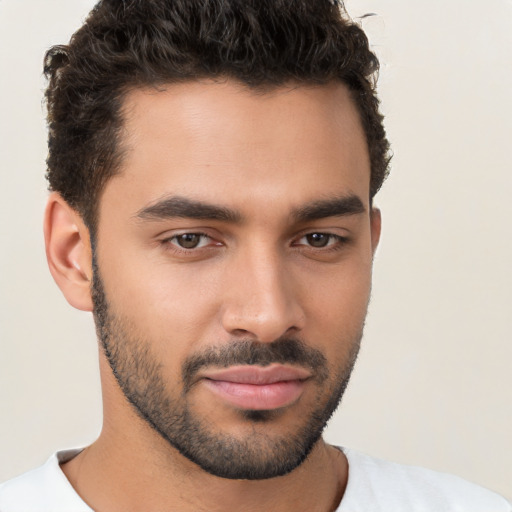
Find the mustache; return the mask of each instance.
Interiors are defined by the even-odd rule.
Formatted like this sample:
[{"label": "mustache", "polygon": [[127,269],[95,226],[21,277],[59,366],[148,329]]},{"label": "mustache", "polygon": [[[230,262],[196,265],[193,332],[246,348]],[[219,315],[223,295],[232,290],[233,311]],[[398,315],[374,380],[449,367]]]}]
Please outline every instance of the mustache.
[{"label": "mustache", "polygon": [[317,381],[322,382],[328,377],[327,360],[322,352],[307,345],[301,340],[297,338],[287,337],[276,340],[270,343],[263,343],[252,340],[238,340],[227,343],[219,347],[211,347],[199,353],[189,357],[184,363],[182,369],[182,377],[186,391],[193,385],[196,376],[201,369],[208,367],[217,367],[224,368],[239,365],[249,365],[268,366],[274,363],[295,365],[304,367],[310,370]]}]

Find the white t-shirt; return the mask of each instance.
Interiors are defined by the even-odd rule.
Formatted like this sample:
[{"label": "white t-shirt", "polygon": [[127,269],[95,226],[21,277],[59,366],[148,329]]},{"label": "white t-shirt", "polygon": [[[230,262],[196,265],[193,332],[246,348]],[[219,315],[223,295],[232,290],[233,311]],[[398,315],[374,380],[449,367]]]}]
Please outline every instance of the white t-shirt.
[{"label": "white t-shirt", "polygon": [[[402,465],[381,460],[347,449],[343,448],[349,464],[349,474],[347,486],[343,499],[336,512],[512,512],[512,505],[499,495],[452,475],[440,473],[422,468]],[[0,485],[0,512],[93,512],[75,491],[60,468],[59,464],[69,460],[78,454],[81,450],[66,450],[54,454],[43,466]]]}]

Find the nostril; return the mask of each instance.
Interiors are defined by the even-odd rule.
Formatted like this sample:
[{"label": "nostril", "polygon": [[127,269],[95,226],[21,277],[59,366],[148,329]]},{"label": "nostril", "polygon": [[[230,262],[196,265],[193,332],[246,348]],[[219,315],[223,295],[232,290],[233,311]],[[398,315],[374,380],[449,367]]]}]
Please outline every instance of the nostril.
[{"label": "nostril", "polygon": [[231,335],[237,337],[242,337],[246,338],[251,334],[248,330],[237,328],[231,331]]}]

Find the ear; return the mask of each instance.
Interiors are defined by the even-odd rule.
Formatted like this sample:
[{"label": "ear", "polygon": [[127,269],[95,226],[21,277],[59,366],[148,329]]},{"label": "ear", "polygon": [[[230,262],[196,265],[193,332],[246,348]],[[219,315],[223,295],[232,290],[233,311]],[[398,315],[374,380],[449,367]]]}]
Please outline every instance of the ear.
[{"label": "ear", "polygon": [[370,214],[371,241],[372,249],[374,255],[378,246],[380,238],[381,232],[381,212],[377,207],[372,207]]},{"label": "ear", "polygon": [[86,311],[92,311],[93,307],[90,289],[92,274],[92,257],[89,232],[80,215],[57,193],[51,193],[48,200],[44,220],[44,230],[46,254],[50,271],[55,281],[69,303],[75,308]]}]

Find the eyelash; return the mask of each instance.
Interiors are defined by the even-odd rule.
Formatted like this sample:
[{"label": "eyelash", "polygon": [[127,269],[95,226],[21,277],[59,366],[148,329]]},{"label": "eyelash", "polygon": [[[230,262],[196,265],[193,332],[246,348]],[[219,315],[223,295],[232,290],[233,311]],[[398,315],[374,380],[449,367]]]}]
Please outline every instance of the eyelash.
[{"label": "eyelash", "polygon": [[303,235],[298,239],[299,241],[310,236],[317,235],[326,236],[329,238],[326,245],[318,247],[308,245],[309,248],[315,250],[324,252],[331,251],[335,251],[339,250],[348,242],[348,238],[338,235],[332,233],[317,231],[313,231],[315,232],[310,232]]},{"label": "eyelash", "polygon": [[[214,239],[206,233],[198,232],[185,232],[173,236],[166,239],[161,242],[167,246],[172,246],[172,250],[181,253],[190,254],[199,250],[204,250],[209,248],[209,246],[187,248],[179,246],[177,242],[177,239],[186,235],[191,235],[200,237],[204,240],[206,238],[212,240]],[[219,243],[214,245],[221,245]],[[177,243],[173,243],[174,240]]]},{"label": "eyelash", "polygon": [[[295,239],[297,242],[309,236],[320,235],[330,237],[326,245],[320,247],[316,247],[312,245],[304,244],[299,244],[293,241],[292,246],[305,246],[312,250],[324,253],[328,252],[341,250],[350,240],[346,237],[327,232],[314,231],[306,233]],[[189,248],[182,247],[178,244],[177,239],[186,235],[191,235],[200,237],[204,240],[205,239],[215,240],[209,235],[202,232],[194,232],[184,232],[162,240],[162,244],[168,247],[170,246],[172,251],[186,255],[191,255],[201,250],[208,250],[213,246],[209,245]],[[214,244],[214,246],[219,246],[223,245],[219,242]]]}]

